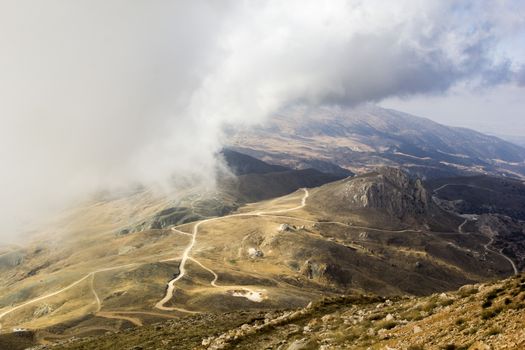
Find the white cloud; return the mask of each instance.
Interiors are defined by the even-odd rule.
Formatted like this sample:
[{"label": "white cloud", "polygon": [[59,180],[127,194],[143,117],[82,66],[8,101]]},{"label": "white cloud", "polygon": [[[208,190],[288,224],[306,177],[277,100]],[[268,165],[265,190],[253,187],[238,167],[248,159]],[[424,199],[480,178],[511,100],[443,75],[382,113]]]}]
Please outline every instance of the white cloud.
[{"label": "white cloud", "polygon": [[[499,37],[523,27],[512,6],[488,1],[461,3],[450,1],[297,1],[196,1],[52,0],[44,1],[15,0],[0,2],[0,122],[1,182],[5,188],[0,196],[3,227],[7,234],[20,221],[47,208],[60,207],[70,200],[99,188],[135,182],[159,182],[173,174],[192,177],[212,174],[213,152],[220,147],[221,128],[224,123],[256,123],[283,106],[295,103],[355,103],[380,100],[388,97],[445,91],[459,81],[484,80],[490,84],[508,80],[510,65],[507,51],[498,47]],[[501,25],[510,13],[514,16],[513,26]]]}]

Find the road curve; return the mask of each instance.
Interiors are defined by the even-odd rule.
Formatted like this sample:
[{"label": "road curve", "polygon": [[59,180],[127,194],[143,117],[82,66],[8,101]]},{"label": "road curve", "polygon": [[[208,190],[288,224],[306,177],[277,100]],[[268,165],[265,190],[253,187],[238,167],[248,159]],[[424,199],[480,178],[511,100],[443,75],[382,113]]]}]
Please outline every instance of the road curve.
[{"label": "road curve", "polygon": [[458,232],[462,234],[466,232],[463,231],[464,224],[465,226],[468,222],[468,219],[465,219],[463,223],[458,226]]},{"label": "road curve", "polygon": [[[0,320],[9,314],[21,308],[26,306],[51,297],[55,296],[72,288],[97,273],[100,272],[129,267],[138,265],[137,263],[129,264],[101,269],[93,271],[89,273],[65,287],[59,290],[33,299],[26,302],[13,307],[10,309],[0,314]],[[101,302],[93,289],[93,292],[96,297],[97,304]],[[1,322],[0,324],[0,330],[2,327]]]},{"label": "road curve", "polygon": [[[186,248],[183,253],[181,261],[179,265],[179,274],[175,278],[168,282],[165,297],[155,304],[155,307],[159,309],[168,311],[175,310],[175,308],[163,306],[172,298],[175,283],[184,277],[186,272],[185,267],[186,262],[192,249],[195,244],[199,226],[204,223],[214,219],[206,219],[195,224],[193,228],[192,234],[192,238],[190,244]],[[189,311],[188,309],[184,311]]]},{"label": "road curve", "polygon": [[[506,255],[502,252],[502,249],[498,251],[490,248],[489,247],[494,241],[493,234],[494,236],[494,234],[491,228],[489,226],[489,230],[490,230],[492,235],[491,236],[487,235],[489,239],[489,241],[485,244],[483,246],[485,250],[493,253],[497,255],[499,255],[505,259],[511,264],[513,271],[514,275],[518,275],[520,273],[519,272],[513,260],[511,259]],[[463,231],[463,227],[468,221],[468,219],[465,219],[465,220],[458,228],[459,233],[466,233]]]},{"label": "road curve", "polygon": [[520,273],[519,272],[515,264],[512,259],[511,259],[500,250],[499,251],[489,248],[489,247],[493,242],[494,241],[493,237],[489,237],[489,242],[483,245],[483,246],[485,250],[493,253],[499,255],[508,261],[511,265],[512,266],[514,275],[518,275]]},{"label": "road curve", "polygon": [[[63,292],[72,288],[80,283],[90,277],[92,273],[89,273],[80,279],[61,289],[52,293],[36,298],[22,304],[16,306],[0,314],[0,320],[7,315],[23,307],[34,303],[45,299],[59,294]],[[0,328],[1,330],[2,326],[0,323]]]},{"label": "road curve", "polygon": [[[298,206],[293,208],[266,212],[257,212],[233,214],[220,217],[216,217],[199,221],[193,226],[192,235],[192,239],[190,243],[184,251],[179,267],[179,274],[173,279],[168,282],[165,296],[160,301],[155,304],[155,308],[167,311],[178,311],[185,310],[182,312],[189,312],[193,313],[194,311],[165,306],[166,303],[172,299],[176,283],[185,276],[186,272],[185,265],[196,242],[199,227],[203,224],[213,221],[221,220],[233,217],[252,216],[263,216],[266,214],[282,213],[300,209],[306,205],[306,200],[309,195],[308,189],[303,188],[304,194],[301,200],[301,204]],[[201,264],[196,262],[202,267],[214,274],[214,280],[212,285],[219,287],[215,284],[218,278],[218,276],[213,272]]]}]

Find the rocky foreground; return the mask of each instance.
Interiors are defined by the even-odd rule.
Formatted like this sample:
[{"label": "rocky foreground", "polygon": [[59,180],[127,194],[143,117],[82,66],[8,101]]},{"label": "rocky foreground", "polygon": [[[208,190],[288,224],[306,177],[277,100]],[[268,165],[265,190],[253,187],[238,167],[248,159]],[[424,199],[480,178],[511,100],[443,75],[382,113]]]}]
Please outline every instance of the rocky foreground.
[{"label": "rocky foreground", "polygon": [[135,350],[158,349],[277,349],[290,350],[313,349],[475,349],[525,349],[525,273],[512,278],[489,284],[466,285],[455,292],[436,294],[426,297],[403,297],[387,299],[371,295],[355,295],[326,299],[309,305],[303,309],[219,314],[203,314],[92,338],[72,339],[53,345],[38,346],[32,349],[131,349]]}]

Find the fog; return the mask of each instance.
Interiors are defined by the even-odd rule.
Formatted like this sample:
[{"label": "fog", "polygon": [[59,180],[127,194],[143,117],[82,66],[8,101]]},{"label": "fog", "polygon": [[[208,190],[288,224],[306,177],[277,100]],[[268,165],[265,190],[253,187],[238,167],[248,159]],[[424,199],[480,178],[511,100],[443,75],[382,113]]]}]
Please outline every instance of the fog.
[{"label": "fog", "polygon": [[210,1],[49,0],[45,1],[1,0],[0,6],[0,160],[2,164],[0,200],[0,240],[17,240],[24,225],[49,216],[94,191],[124,187],[130,184],[164,184],[174,176],[212,184],[216,162],[214,155],[224,142],[221,130],[225,124],[258,124],[280,109],[293,104],[341,104],[350,106],[364,102],[377,102],[385,99],[444,94],[459,83],[486,89],[503,84],[523,85],[523,63],[501,45],[506,37],[511,38],[523,29],[521,2],[385,1]]}]

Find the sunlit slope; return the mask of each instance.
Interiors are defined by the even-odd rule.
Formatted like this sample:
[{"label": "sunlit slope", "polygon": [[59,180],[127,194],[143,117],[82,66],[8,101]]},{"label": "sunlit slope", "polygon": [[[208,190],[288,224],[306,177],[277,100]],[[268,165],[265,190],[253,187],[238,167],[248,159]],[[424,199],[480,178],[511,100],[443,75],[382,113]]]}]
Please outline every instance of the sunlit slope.
[{"label": "sunlit slope", "polygon": [[[350,190],[366,197],[368,192],[359,193],[373,182],[383,191],[401,191],[403,195],[413,195],[418,186],[417,182],[398,183],[405,179],[401,173],[386,171],[380,178],[373,174],[363,178],[347,179],[311,189],[301,189],[289,195],[243,206],[233,213],[189,223],[125,233],[119,229],[124,220],[100,223],[105,229],[81,236],[75,231],[73,237],[64,232],[60,243],[37,243],[24,250],[25,254],[20,264],[2,270],[3,285],[0,302],[0,321],[4,331],[16,327],[48,330],[42,337],[49,340],[65,336],[89,334],[149,323],[156,320],[184,315],[235,310],[252,310],[303,306],[323,296],[365,290],[385,295],[404,294],[424,294],[456,288],[463,284],[513,274],[512,267],[504,255],[488,246],[488,237],[482,232],[462,233],[463,220],[441,212],[430,204],[409,221],[410,227],[399,227],[407,218],[395,216],[395,206],[386,211],[375,201],[373,206],[349,202],[347,197],[335,195]],[[96,216],[96,207],[103,212],[110,210],[110,202],[88,207],[71,214],[70,219],[78,214],[80,223]],[[438,212],[442,219],[438,232],[429,220],[434,220]],[[386,183],[395,183],[395,189],[387,190]],[[376,215],[382,211],[381,221]]]}]

